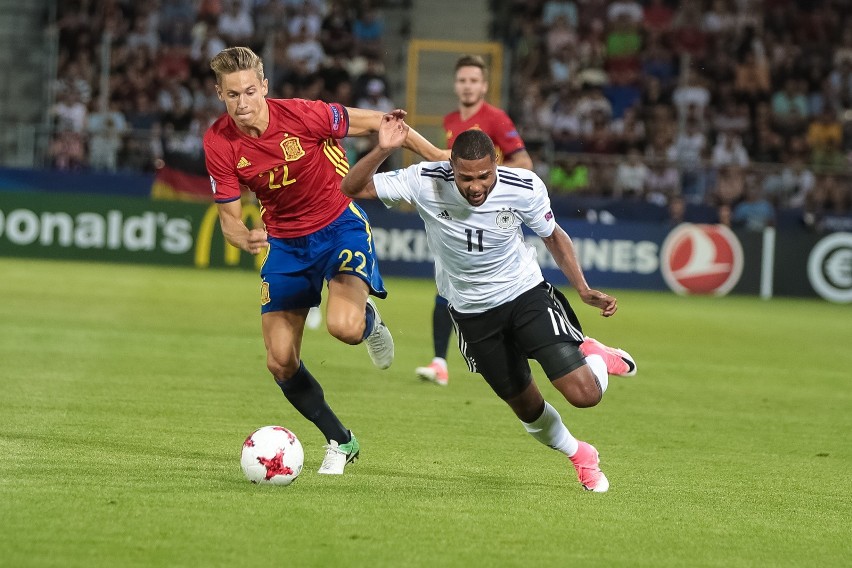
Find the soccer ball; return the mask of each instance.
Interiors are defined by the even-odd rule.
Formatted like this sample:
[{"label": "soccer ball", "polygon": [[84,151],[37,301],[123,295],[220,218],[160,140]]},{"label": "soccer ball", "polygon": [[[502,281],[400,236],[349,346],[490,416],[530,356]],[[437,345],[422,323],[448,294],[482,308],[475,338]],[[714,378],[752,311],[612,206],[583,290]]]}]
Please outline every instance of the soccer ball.
[{"label": "soccer ball", "polygon": [[296,479],[302,470],[304,459],[304,454],[302,446],[297,437],[289,430],[280,426],[265,426],[258,429],[246,438],[242,448],[241,459],[241,467],[247,479],[253,483],[261,484],[288,485]]}]

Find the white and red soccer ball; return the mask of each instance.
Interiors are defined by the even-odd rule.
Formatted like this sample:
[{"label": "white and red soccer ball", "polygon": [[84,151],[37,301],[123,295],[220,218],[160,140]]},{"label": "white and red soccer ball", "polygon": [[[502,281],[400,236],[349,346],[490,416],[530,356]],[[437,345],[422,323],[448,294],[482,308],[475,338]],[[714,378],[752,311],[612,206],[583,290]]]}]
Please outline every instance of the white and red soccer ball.
[{"label": "white and red soccer ball", "polygon": [[288,485],[296,479],[302,470],[304,459],[304,454],[302,446],[295,434],[282,426],[265,426],[258,429],[246,438],[242,448],[241,461],[242,470],[249,481],[259,484]]}]

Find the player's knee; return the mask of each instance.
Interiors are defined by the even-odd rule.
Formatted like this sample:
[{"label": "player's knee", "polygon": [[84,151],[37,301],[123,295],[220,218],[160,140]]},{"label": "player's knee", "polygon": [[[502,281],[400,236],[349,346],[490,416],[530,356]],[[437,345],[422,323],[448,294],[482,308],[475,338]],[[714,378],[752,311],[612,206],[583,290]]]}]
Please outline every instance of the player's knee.
[{"label": "player's knee", "polygon": [[277,383],[283,382],[295,375],[299,368],[299,363],[298,359],[275,354],[271,352],[267,354],[267,367]]},{"label": "player's knee", "polygon": [[589,373],[578,373],[578,376],[572,377],[573,380],[567,381],[564,389],[561,389],[564,396],[569,403],[578,408],[586,408],[595,406],[602,400],[602,389],[593,375],[590,371]]},{"label": "player's knee", "polygon": [[339,316],[333,317],[330,314],[327,321],[327,328],[329,333],[337,339],[345,343],[352,345],[358,344],[362,341],[364,328],[365,323],[363,317],[357,318],[348,318]]}]

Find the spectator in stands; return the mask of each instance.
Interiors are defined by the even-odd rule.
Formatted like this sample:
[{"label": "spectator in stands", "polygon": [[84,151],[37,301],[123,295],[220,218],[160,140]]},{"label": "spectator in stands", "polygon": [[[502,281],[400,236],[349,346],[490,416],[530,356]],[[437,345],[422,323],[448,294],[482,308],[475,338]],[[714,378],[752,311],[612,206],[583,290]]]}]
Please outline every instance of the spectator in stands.
[{"label": "spectator in stands", "polygon": [[377,8],[373,6],[370,0],[362,0],[359,12],[353,23],[353,35],[356,53],[362,56],[370,58],[382,58],[383,51],[384,22]]},{"label": "spectator in stands", "polygon": [[720,167],[716,179],[715,186],[711,192],[709,198],[710,203],[716,207],[725,206],[731,207],[743,199],[745,192],[746,180],[743,168],[738,165],[728,164]]},{"label": "spectator in stands", "polygon": [[806,127],[808,115],[808,108],[807,99],[801,89],[799,80],[791,77],[786,79],[783,89],[776,91],[772,96],[771,102],[772,120],[773,127],[787,137],[803,133]]},{"label": "spectator in stands", "polygon": [[710,92],[707,88],[702,77],[695,71],[691,70],[686,73],[685,78],[681,84],[675,89],[672,96],[672,100],[678,112],[678,117],[681,122],[685,121],[687,117],[693,117],[702,122],[703,122],[706,116],[706,109],[710,102],[711,98]]},{"label": "spectator in stands", "polygon": [[590,22],[588,26],[580,28],[581,33],[577,52],[582,68],[587,69],[603,69],[606,61],[605,27],[603,21],[599,19],[595,19]]},{"label": "spectator in stands", "polygon": [[724,132],[719,135],[712,151],[711,158],[711,163],[716,167],[721,168],[727,166],[735,166],[744,167],[748,166],[750,161],[747,151],[742,143],[741,137],[733,132]]},{"label": "spectator in stands", "polygon": [[[550,130],[553,119],[553,113],[551,105],[542,95],[540,84],[533,82],[527,84],[524,96],[521,103],[519,119],[516,123],[522,138],[528,145],[537,145],[542,146],[550,142]],[[547,175],[540,178],[547,179]]]},{"label": "spectator in stands", "polygon": [[569,0],[547,0],[544,4],[542,11],[541,21],[543,25],[549,27],[560,17],[564,18],[573,29],[577,29],[579,25],[578,11],[575,3]]},{"label": "spectator in stands", "polygon": [[771,84],[770,71],[764,56],[759,56],[752,51],[748,51],[744,56],[743,62],[736,64],[733,91],[741,101],[747,103],[753,113],[758,102],[769,97],[771,90]]},{"label": "spectator in stands", "polygon": [[777,163],[781,161],[781,157],[784,150],[784,139],[772,129],[768,123],[759,126],[757,132],[757,139],[754,148],[754,158],[756,162],[773,163]]},{"label": "spectator in stands", "polygon": [[664,0],[650,0],[645,6],[643,12],[642,26],[646,31],[664,34],[670,30],[673,23],[674,13]]},{"label": "spectator in stands", "polygon": [[624,152],[630,148],[644,148],[646,141],[646,129],[644,121],[640,120],[637,115],[637,108],[633,106],[625,110],[621,118],[613,120],[610,126],[610,130],[614,136],[617,143],[619,152]]},{"label": "spectator in stands", "polygon": [[811,155],[810,167],[816,172],[821,173],[839,173],[849,169],[849,161],[846,154],[840,147],[840,140],[837,138],[828,138],[825,143],[813,148]]},{"label": "spectator in stands", "polygon": [[673,19],[671,37],[674,49],[679,53],[690,55],[696,61],[703,61],[706,54],[708,41],[707,35],[703,30],[703,21],[700,2],[693,0],[687,0],[680,3]]},{"label": "spectator in stands", "polygon": [[88,161],[91,168],[111,172],[116,172],[118,165],[118,155],[123,145],[123,132],[119,130],[112,116],[107,115],[99,128],[89,130]]},{"label": "spectator in stands", "polygon": [[832,107],[825,107],[815,119],[809,125],[806,135],[807,142],[811,149],[815,154],[824,150],[829,144],[834,143],[835,147],[839,148],[841,144],[843,136],[842,125],[838,119]]},{"label": "spectator in stands", "polygon": [[295,36],[304,30],[309,37],[320,40],[323,20],[320,8],[316,3],[308,1],[303,1],[290,16],[287,21],[287,25],[288,31],[291,36]]},{"label": "spectator in stands", "polygon": [[663,206],[670,202],[673,198],[678,197],[682,201],[681,195],[680,177],[677,169],[666,162],[661,160],[651,162],[645,185],[645,199],[648,203]]},{"label": "spectator in stands", "polygon": [[80,133],[63,126],[51,141],[48,151],[52,167],[58,170],[78,170],[83,168],[86,163],[86,151],[84,139]]},{"label": "spectator in stands", "polygon": [[565,16],[560,15],[549,25],[545,34],[545,44],[547,48],[547,53],[549,57],[553,57],[562,51],[566,47],[575,47],[578,40],[575,28],[569,22]]},{"label": "spectator in stands", "polygon": [[552,108],[552,119],[550,135],[554,150],[558,152],[578,152],[582,151],[581,135],[584,130],[583,125],[577,110],[577,99],[569,86],[562,86]]},{"label": "spectator in stands", "polygon": [[641,70],[644,78],[654,77],[658,80],[661,89],[668,89],[676,83],[677,73],[677,65],[674,54],[669,48],[664,45],[661,38],[657,35],[653,35],[648,38],[647,46],[642,52],[642,63]]},{"label": "spectator in stands", "polygon": [[626,197],[633,198],[638,198],[644,194],[650,173],[649,169],[642,160],[642,155],[638,148],[633,147],[628,150],[626,158],[619,163],[616,170],[613,187],[613,197],[618,198]]},{"label": "spectator in stands", "polygon": [[244,46],[252,44],[252,40],[254,33],[254,22],[249,8],[250,4],[242,2],[241,0],[230,0],[225,6],[218,19],[217,26],[218,31],[227,45],[239,45]]},{"label": "spectator in stands", "polygon": [[687,205],[685,200],[679,195],[673,195],[668,203],[667,210],[667,217],[666,224],[670,227],[674,227],[686,221],[686,215]]},{"label": "spectator in stands", "polygon": [[676,164],[681,174],[681,185],[684,197],[691,203],[701,203],[704,199],[706,187],[706,182],[703,161],[707,146],[706,136],[700,130],[698,120],[690,117],[686,122],[684,129],[679,133],[668,151],[668,160]]},{"label": "spectator in stands", "polygon": [[384,65],[381,58],[373,57],[366,57],[366,67],[358,75],[354,82],[354,93],[356,99],[366,96],[367,86],[372,80],[377,79],[381,81],[384,85],[384,92],[388,97],[392,97],[392,93],[389,86]]},{"label": "spectator in stands", "polygon": [[580,64],[576,56],[574,45],[566,44],[555,53],[548,58],[548,65],[550,76],[550,82],[552,87],[557,88],[562,85],[569,85],[576,79],[576,75],[579,71]]},{"label": "spectator in stands", "polygon": [[575,156],[571,155],[567,155],[555,160],[554,166],[550,169],[550,175],[548,181],[548,186],[551,193],[556,194],[586,193],[590,189],[589,168],[579,162]]},{"label": "spectator in stands", "polygon": [[710,122],[711,129],[716,132],[729,132],[735,134],[741,138],[751,134],[751,120],[748,108],[744,103],[738,103],[733,95],[727,95],[713,110]]},{"label": "spectator in stands", "polygon": [[[299,71],[296,73],[303,76],[316,73],[320,68],[326,56],[323,50],[322,45],[317,38],[311,34],[307,26],[302,25],[292,37],[290,42],[286,49],[286,55],[288,68]],[[243,45],[241,44],[230,44],[233,45]]]},{"label": "spectator in stands", "polygon": [[353,21],[346,4],[343,0],[333,0],[330,5],[329,11],[322,22],[320,34],[320,39],[324,52],[330,57],[349,57],[354,48]]},{"label": "spectator in stands", "polygon": [[748,230],[758,232],[762,231],[767,227],[775,225],[775,211],[770,201],[765,198],[759,184],[749,184],[745,194],[745,199],[734,206],[731,216],[731,225],[734,227],[743,227]]},{"label": "spectator in stands", "polygon": [[585,130],[582,137],[583,143],[583,151],[587,153],[596,154],[612,154],[617,151],[619,142],[616,136],[610,129],[609,117],[600,109],[594,109],[589,120],[589,130]]},{"label": "spectator in stands", "polygon": [[815,185],[815,177],[813,173],[806,165],[799,152],[790,152],[785,161],[784,166],[773,183],[768,183],[769,177],[764,184],[764,191],[767,197],[778,207],[799,207],[803,205],[806,197]]},{"label": "spectator in stands", "polygon": [[81,101],[79,93],[75,90],[70,89],[57,92],[57,100],[50,112],[54,124],[54,128],[59,131],[70,131],[80,133],[84,131],[88,112],[86,105]]},{"label": "spectator in stands", "polygon": [[120,109],[118,101],[111,100],[108,108],[102,111],[98,110],[96,104],[88,115],[86,130],[89,136],[88,157],[88,163],[94,170],[104,170],[113,172],[118,169],[118,156],[124,144],[124,138],[128,131],[128,124],[126,118]]}]

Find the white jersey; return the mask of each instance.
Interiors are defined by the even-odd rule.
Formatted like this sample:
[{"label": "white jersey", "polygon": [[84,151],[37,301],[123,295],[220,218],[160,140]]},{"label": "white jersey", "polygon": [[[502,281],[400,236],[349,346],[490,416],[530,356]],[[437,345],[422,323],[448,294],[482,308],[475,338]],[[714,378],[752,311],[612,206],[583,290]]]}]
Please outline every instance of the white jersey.
[{"label": "white jersey", "polygon": [[450,162],[439,162],[422,162],[404,169],[375,175],[373,179],[378,196],[389,208],[402,202],[415,206],[425,225],[428,245],[435,257],[437,288],[455,310],[464,313],[478,313],[506,303],[541,282],[543,278],[534,247],[525,244],[521,224],[525,224],[541,237],[551,236],[556,225],[546,187],[540,178],[528,169],[497,167],[497,183],[483,204],[475,207],[468,203],[454,183]]}]

